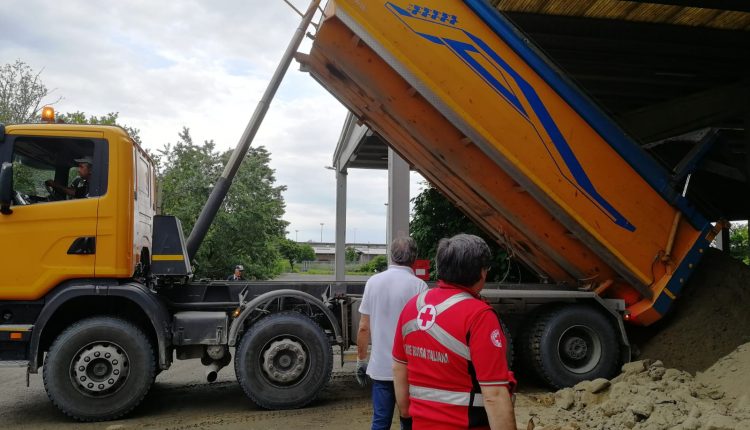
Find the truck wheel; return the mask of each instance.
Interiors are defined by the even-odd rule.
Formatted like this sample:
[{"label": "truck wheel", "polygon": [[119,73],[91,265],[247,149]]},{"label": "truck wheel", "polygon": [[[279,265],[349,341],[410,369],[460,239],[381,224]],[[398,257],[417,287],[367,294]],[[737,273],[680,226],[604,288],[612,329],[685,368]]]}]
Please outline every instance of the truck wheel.
[{"label": "truck wheel", "polygon": [[45,389],[51,401],[65,414],[79,421],[102,421],[116,419],[128,413],[140,403],[150,388],[155,378],[155,357],[151,343],[140,329],[125,320],[109,317],[95,317],[79,321],[71,326],[56,338],[46,356],[43,373]]},{"label": "truck wheel", "polygon": [[265,317],[254,324],[244,335],[236,351],[235,366],[236,375],[241,386],[250,399],[259,406],[268,409],[286,409],[303,407],[315,399],[330,378],[333,364],[333,356],[330,342],[321,328],[309,318],[296,312],[282,312]]},{"label": "truck wheel", "polygon": [[570,305],[539,313],[529,328],[527,340],[527,349],[533,370],[545,382],[557,389],[575,385],[580,381],[614,377],[621,366],[618,336],[618,332],[608,318],[600,312],[583,305]]}]

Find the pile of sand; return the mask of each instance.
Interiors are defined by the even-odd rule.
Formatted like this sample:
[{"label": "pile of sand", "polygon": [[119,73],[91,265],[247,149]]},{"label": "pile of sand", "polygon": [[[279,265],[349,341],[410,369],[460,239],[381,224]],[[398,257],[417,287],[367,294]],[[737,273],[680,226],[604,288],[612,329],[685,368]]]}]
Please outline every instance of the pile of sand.
[{"label": "pile of sand", "polygon": [[699,429],[734,430],[750,430],[750,403],[748,399],[750,371],[750,343],[741,347],[696,378],[684,371],[665,368],[661,361],[642,360],[624,365],[622,374],[610,381],[603,379],[583,382],[572,388],[566,388],[548,396],[546,402],[542,395],[538,408],[531,408],[534,412],[527,428],[537,430],[637,429],[642,430],[695,430]]},{"label": "pile of sand", "polygon": [[647,359],[660,360],[667,366],[687,371],[693,373],[705,370],[720,358],[728,354],[740,345],[750,341],[750,267],[715,249],[710,249],[699,265],[670,311],[661,321],[649,327],[631,329],[629,334],[631,342],[641,352],[635,359]]},{"label": "pile of sand", "polygon": [[726,394],[728,401],[735,405],[742,407],[750,407],[750,342],[737,348],[735,351],[716,362],[713,366],[706,371],[696,375],[695,380],[704,384],[716,386]]},{"label": "pile of sand", "polygon": [[750,267],[712,248],[706,255],[668,315],[652,327],[630,329],[629,335],[640,360],[623,365],[622,374],[611,380],[601,379],[583,382],[552,394],[528,395],[532,404],[517,409],[521,420],[528,420],[528,430],[598,430],[621,429],[652,430],[750,430]]}]

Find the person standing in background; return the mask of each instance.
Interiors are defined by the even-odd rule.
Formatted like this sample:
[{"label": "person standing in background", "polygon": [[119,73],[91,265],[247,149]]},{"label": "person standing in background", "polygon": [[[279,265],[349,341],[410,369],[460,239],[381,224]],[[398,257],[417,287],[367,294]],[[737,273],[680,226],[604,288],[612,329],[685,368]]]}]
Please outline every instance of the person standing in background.
[{"label": "person standing in background", "polygon": [[234,273],[230,275],[227,279],[229,281],[241,281],[245,279],[243,277],[244,269],[243,265],[236,265],[235,268]]},{"label": "person standing in background", "polygon": [[[389,429],[393,418],[395,403],[392,368],[392,348],[398,317],[407,301],[416,295],[427,290],[427,284],[415,276],[412,266],[417,256],[416,242],[410,237],[395,238],[390,247],[391,264],[386,271],[370,277],[366,284],[359,311],[361,316],[357,338],[357,364],[356,377],[361,386],[366,386],[372,380],[373,417],[371,430]],[[372,343],[369,364],[367,358],[370,341]]]}]

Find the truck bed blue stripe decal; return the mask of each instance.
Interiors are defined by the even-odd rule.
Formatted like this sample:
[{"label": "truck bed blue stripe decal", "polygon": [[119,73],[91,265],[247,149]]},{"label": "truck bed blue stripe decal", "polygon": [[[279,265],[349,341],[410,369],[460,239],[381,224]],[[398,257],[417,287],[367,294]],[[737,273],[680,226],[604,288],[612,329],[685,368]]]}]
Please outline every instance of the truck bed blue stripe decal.
[{"label": "truck bed blue stripe decal", "polygon": [[[489,46],[484,41],[465,30],[427,19],[423,19],[388,1],[385,6],[407,27],[430,42],[446,46],[474,72],[496,91],[534,128],[540,141],[547,151],[560,174],[617,225],[629,231],[634,231],[635,227],[604,198],[595,187],[533,87]],[[519,99],[472,55],[482,55],[504,79],[504,72],[508,74],[520,89],[552,143],[552,149],[537,127],[536,120],[527,113]],[[471,43],[430,34],[418,31],[409,23],[413,20],[441,27],[448,27],[454,29],[467,38]],[[572,179],[559,164],[552,151],[557,153],[572,177]]]},{"label": "truck bed blue stripe decal", "polygon": [[666,201],[677,206],[696,228],[702,229],[709,222],[671,187],[667,171],[648,155],[590,100],[577,89],[573,84],[563,77],[538,53],[527,44],[516,28],[485,0],[464,0],[467,5],[520,56],[598,133],[645,179]]}]

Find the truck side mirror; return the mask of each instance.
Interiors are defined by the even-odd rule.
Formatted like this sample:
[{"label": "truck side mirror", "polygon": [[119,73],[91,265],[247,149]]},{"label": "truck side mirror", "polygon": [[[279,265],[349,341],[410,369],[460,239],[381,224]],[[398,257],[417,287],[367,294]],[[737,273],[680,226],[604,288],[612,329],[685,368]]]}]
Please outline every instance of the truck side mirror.
[{"label": "truck side mirror", "polygon": [[10,208],[12,197],[13,168],[12,163],[4,162],[0,168],[0,213],[7,216],[13,212]]}]

